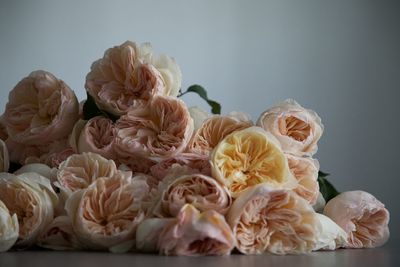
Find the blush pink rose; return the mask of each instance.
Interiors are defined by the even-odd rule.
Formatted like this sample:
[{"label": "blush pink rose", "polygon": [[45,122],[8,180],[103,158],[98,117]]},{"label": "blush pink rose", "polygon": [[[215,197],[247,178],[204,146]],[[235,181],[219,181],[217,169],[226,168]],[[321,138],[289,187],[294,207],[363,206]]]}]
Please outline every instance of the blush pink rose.
[{"label": "blush pink rose", "polygon": [[189,256],[212,255],[229,255],[234,246],[234,238],[232,231],[222,215],[215,211],[209,210],[201,213],[191,205],[189,204],[183,206],[176,218],[176,223],[167,225],[159,235],[158,243],[158,247],[160,254],[169,255],[182,255]]},{"label": "blush pink rose", "polygon": [[97,116],[87,121],[79,120],[75,125],[73,131],[70,137],[70,143],[73,149],[76,153],[91,152],[96,153],[106,158],[111,159],[115,159],[114,145],[114,141],[116,133],[113,121],[108,118],[101,116]]},{"label": "blush pink rose", "polygon": [[312,205],[316,204],[318,198],[319,192],[318,176],[319,166],[319,162],[314,159],[306,157],[300,157],[289,154],[285,154],[288,161],[289,168],[294,177],[297,179],[298,183],[297,187],[294,190],[298,195],[304,198],[308,202]]},{"label": "blush pink rose", "polygon": [[138,157],[163,159],[175,156],[182,152],[186,147],[193,131],[193,122],[184,102],[178,99],[170,97],[157,96],[147,105],[132,109],[118,120],[116,124],[116,132],[115,149],[118,157],[129,157],[133,155]]},{"label": "blush pink rose", "polygon": [[10,139],[24,145],[45,145],[57,140],[65,138],[69,135],[72,130],[73,126],[78,119],[79,105],[76,97],[73,91],[63,82],[50,73],[43,71],[35,71],[18,83],[10,93],[4,116],[4,122]]},{"label": "blush pink rose", "polygon": [[148,194],[148,187],[144,180],[133,180],[132,177],[126,177],[123,175],[115,175],[112,177],[101,177],[95,180],[90,186],[83,190],[77,191],[70,196],[67,201],[65,207],[68,215],[71,219],[73,228],[80,242],[90,249],[110,250],[114,252],[125,252],[132,248],[135,242],[136,229],[138,225],[144,218],[144,213],[142,209],[142,201]]},{"label": "blush pink rose", "polygon": [[314,111],[301,107],[295,100],[289,99],[269,109],[262,114],[257,121],[257,125],[274,135],[280,142],[284,152],[300,156],[307,155],[311,156],[317,152],[317,143],[321,136],[324,128],[318,115]]},{"label": "blush pink rose", "polygon": [[259,184],[243,192],[234,202],[227,216],[227,221],[232,228],[236,239],[236,246],[239,251],[244,254],[261,254],[265,252],[269,252],[275,254],[295,254],[311,252],[316,245],[318,229],[319,225],[312,207],[302,198],[293,192],[288,190],[274,189],[265,184]]},{"label": "blush pink rose", "polygon": [[177,216],[181,209],[186,204],[190,204],[201,212],[209,210],[214,210],[223,215],[227,213],[232,203],[232,199],[227,189],[219,184],[216,180],[211,177],[199,174],[189,174],[174,179],[170,182],[168,184],[161,194],[161,197],[156,209],[152,212],[161,217],[172,217]]},{"label": "blush pink rose", "polygon": [[366,248],[379,247],[386,243],[389,238],[389,230],[388,226],[389,220],[389,212],[382,203],[369,193],[362,191],[348,191],[340,194],[327,203],[324,209],[324,214],[330,218],[346,231],[348,238],[346,247],[353,248]]},{"label": "blush pink rose", "polygon": [[91,67],[91,71],[87,74],[85,87],[88,92],[94,99],[99,108],[112,114],[120,116],[126,113],[130,108],[145,104],[153,96],[164,92],[165,84],[161,73],[152,65],[143,61],[142,48],[135,43],[130,42],[126,42],[119,46],[116,46],[107,50],[102,58],[94,62]]}]

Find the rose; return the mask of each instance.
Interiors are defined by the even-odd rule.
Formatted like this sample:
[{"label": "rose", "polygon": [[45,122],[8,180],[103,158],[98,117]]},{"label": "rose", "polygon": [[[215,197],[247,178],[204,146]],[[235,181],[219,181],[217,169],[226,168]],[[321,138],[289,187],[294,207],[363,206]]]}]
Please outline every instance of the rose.
[{"label": "rose", "polygon": [[316,217],[318,221],[318,229],[317,242],[313,250],[334,250],[341,247],[345,246],[348,237],[345,231],[328,217],[322,214],[316,213]]},{"label": "rose", "polygon": [[24,145],[35,145],[39,144],[44,145],[48,144],[56,140],[62,139],[68,136],[78,118],[79,106],[77,99],[73,91],[62,81],[58,79],[49,72],[41,71],[36,71],[20,81],[9,94],[9,98],[4,115],[4,122],[10,139]]},{"label": "rose", "polygon": [[8,171],[9,165],[9,156],[7,147],[5,143],[0,138],[0,172],[4,172]]},{"label": "rose", "polygon": [[158,204],[158,208],[153,212],[161,217],[173,217],[177,215],[185,204],[190,204],[195,208],[201,212],[204,212],[208,210],[214,210],[222,215],[226,214],[232,203],[229,193],[226,188],[218,184],[218,182],[211,177],[199,174],[189,174],[176,178],[166,186],[166,188],[161,194],[161,198]]},{"label": "rose", "polygon": [[86,246],[93,249],[108,249],[114,252],[123,252],[129,250],[134,244],[135,233],[137,226],[144,218],[144,213],[142,209],[142,200],[147,196],[149,188],[144,180],[140,179],[135,180],[120,174],[112,177],[102,177],[97,179],[87,188],[83,190],[77,191],[70,196],[67,201],[65,207],[68,215],[71,219],[73,228],[79,240]]},{"label": "rose", "polygon": [[165,227],[170,227],[176,223],[176,218],[147,218],[141,222],[138,226],[136,233],[136,247],[139,251],[149,253],[153,252],[157,252],[158,248],[157,246],[160,235]]},{"label": "rose", "polygon": [[274,189],[263,183],[250,188],[242,193],[234,202],[227,215],[227,220],[233,231],[236,238],[236,246],[239,251],[244,254],[261,254],[266,251],[276,254],[301,253],[310,252],[315,246],[317,239],[317,233],[318,227],[314,212],[312,208],[307,202],[292,191],[279,189]]},{"label": "rose", "polygon": [[290,189],[296,187],[297,182],[290,172],[286,158],[274,137],[258,127],[251,127],[243,130],[234,132],[226,137],[215,147],[210,156],[212,172],[213,176],[221,183],[226,186],[234,198],[238,197],[243,190],[254,185],[262,183],[267,183],[271,186]]},{"label": "rose", "polygon": [[158,243],[158,248],[161,254],[168,255],[183,255],[187,256],[206,255],[229,255],[234,246],[234,237],[230,228],[222,215],[213,210],[209,210],[201,213],[189,204],[185,204],[177,216],[176,223],[168,225],[163,229],[159,236]]},{"label": "rose", "polygon": [[284,152],[300,156],[305,155],[314,155],[317,151],[317,142],[321,136],[324,128],[318,115],[314,111],[301,107],[295,100],[289,99],[269,109],[262,114],[257,121],[257,125],[274,135],[280,143]]},{"label": "rose", "polygon": [[312,205],[316,203],[319,193],[319,185],[317,179],[318,179],[319,163],[317,160],[311,158],[294,156],[295,155],[285,154],[288,161],[289,168],[291,172],[298,182],[298,186],[294,190],[298,195],[302,197],[306,200]]},{"label": "rose", "polygon": [[44,229],[38,239],[37,244],[41,247],[54,250],[72,250],[82,248],[82,246],[79,242],[74,232],[73,231],[71,222],[69,217],[65,216],[58,216]]},{"label": "rose", "polygon": [[151,48],[150,44],[145,44],[141,45],[128,41],[121,45],[108,49],[105,53],[103,58],[98,60],[92,64],[91,70],[86,77],[86,88],[88,92],[94,99],[100,108],[115,115],[122,115],[126,113],[129,108],[139,106],[145,103],[154,95],[159,94],[177,96],[181,83],[181,73],[179,67],[174,60],[165,55],[156,58],[151,52]]},{"label": "rose", "polygon": [[251,126],[251,121],[242,121],[233,117],[226,116],[214,115],[204,121],[200,128],[196,130],[192,137],[187,149],[193,153],[202,154],[208,155],[215,146],[228,135],[235,131],[241,130],[247,128]]},{"label": "rose", "polygon": [[51,186],[50,181],[46,178],[36,173],[25,173],[17,175],[5,173],[0,173],[0,199],[8,208],[11,214],[17,214],[19,225],[19,238],[16,245],[20,247],[26,247],[34,244],[38,236],[49,223],[53,220],[54,210],[58,203],[58,198]]},{"label": "rose", "polygon": [[0,199],[0,252],[4,252],[8,250],[14,245],[18,238],[19,227],[17,215],[14,213],[11,217],[11,215],[8,209],[2,201]]},{"label": "rose", "polygon": [[175,156],[185,149],[193,130],[193,122],[184,102],[175,98],[169,97],[155,96],[148,105],[132,109],[118,120],[116,124],[117,133],[115,143],[115,149],[118,158],[133,155],[145,158],[156,158],[163,159]]},{"label": "rose", "polygon": [[57,173],[57,182],[55,182],[55,185],[68,195],[78,190],[87,188],[90,184],[100,177],[112,177],[117,174],[118,171],[114,161],[106,159],[97,154],[92,153],[88,152],[90,153],[75,154],[66,159],[65,161],[60,164],[59,169]]},{"label": "rose", "polygon": [[368,248],[381,246],[386,243],[389,237],[389,230],[388,226],[389,220],[389,212],[382,203],[369,193],[362,191],[348,191],[340,194],[327,203],[324,209],[324,214],[330,218],[341,227],[344,229],[348,236],[346,247],[355,248]]},{"label": "rose", "polygon": [[111,159],[115,159],[114,147],[113,147],[115,135],[115,130],[113,121],[107,118],[101,116],[97,116],[87,121],[80,120],[75,124],[74,128],[70,137],[70,142],[71,146],[76,153],[89,152],[96,153],[106,158]]}]

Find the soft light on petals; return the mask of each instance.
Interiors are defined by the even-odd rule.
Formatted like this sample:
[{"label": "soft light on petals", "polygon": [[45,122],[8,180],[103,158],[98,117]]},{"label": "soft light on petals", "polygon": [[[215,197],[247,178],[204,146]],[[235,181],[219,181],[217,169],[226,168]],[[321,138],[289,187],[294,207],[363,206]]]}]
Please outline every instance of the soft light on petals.
[{"label": "soft light on petals", "polygon": [[266,251],[276,254],[293,254],[311,252],[316,243],[318,226],[314,211],[310,205],[303,199],[293,192],[288,190],[274,189],[263,183],[248,189],[241,194],[234,202],[227,216],[227,221],[232,228],[236,238],[236,246],[239,251],[244,254],[261,254]]},{"label": "soft light on petals", "polygon": [[234,132],[221,141],[212,152],[210,156],[213,176],[221,183],[227,187],[233,197],[238,197],[242,191],[249,187],[262,183],[267,183],[272,186],[277,187],[291,189],[295,188],[297,184],[296,180],[290,172],[286,158],[279,146],[274,137],[267,133],[259,127],[251,127],[243,130]]},{"label": "soft light on petals", "polygon": [[198,106],[194,106],[189,108],[189,112],[194,122],[194,128],[195,130],[199,129],[205,120],[211,116],[212,115],[208,113],[199,107]]},{"label": "soft light on petals", "polygon": [[262,114],[257,121],[257,125],[274,135],[280,143],[284,152],[300,156],[305,155],[312,155],[316,153],[318,148],[317,143],[323,132],[324,127],[323,126],[320,118],[314,111],[301,107],[296,101],[289,99],[269,109]]},{"label": "soft light on petals", "polygon": [[18,238],[19,234],[19,228],[18,219],[16,214],[10,214],[10,212],[3,202],[0,199],[0,252],[4,252],[8,250],[14,245]]},{"label": "soft light on petals", "polygon": [[139,251],[148,253],[153,252],[153,253],[158,251],[158,243],[159,237],[165,227],[175,224],[176,220],[175,218],[150,218],[142,221],[139,225],[136,232],[136,247]]},{"label": "soft light on petals", "polygon": [[328,217],[322,214],[316,214],[317,221],[318,219],[319,232],[317,236],[317,242],[313,250],[334,250],[345,246],[347,241],[348,236],[345,231]]},{"label": "soft light on petals", "polygon": [[386,243],[389,238],[389,230],[388,226],[389,220],[389,212],[382,203],[369,193],[362,191],[349,191],[340,194],[327,203],[323,213],[344,229],[348,236],[346,247],[355,248],[364,248],[379,247]]},{"label": "soft light on petals", "polygon": [[177,220],[175,224],[171,224],[164,228],[159,237],[158,244],[158,248],[161,254],[168,255],[182,255],[189,256],[212,255],[229,255],[234,246],[234,237],[230,228],[222,215],[212,210],[201,213],[188,203],[181,210],[177,216]]},{"label": "soft light on petals", "polygon": [[320,193],[319,192],[316,203],[313,205],[313,209],[318,213],[323,213],[324,207],[325,209],[326,202],[322,194]]}]

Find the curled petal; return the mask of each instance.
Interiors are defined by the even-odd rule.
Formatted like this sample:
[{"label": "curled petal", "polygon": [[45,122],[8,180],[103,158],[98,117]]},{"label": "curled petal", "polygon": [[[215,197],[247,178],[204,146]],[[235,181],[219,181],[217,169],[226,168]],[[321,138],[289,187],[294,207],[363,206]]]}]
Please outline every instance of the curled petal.
[{"label": "curled petal", "polygon": [[389,212],[382,203],[369,193],[362,191],[349,191],[340,194],[327,203],[323,213],[344,229],[348,236],[346,247],[355,248],[364,248],[379,247],[386,243],[389,237],[389,230],[388,226],[389,220]]},{"label": "curled petal", "polygon": [[318,221],[319,231],[317,238],[317,242],[313,250],[334,250],[341,247],[344,247],[346,244],[348,236],[345,231],[328,217],[322,214],[316,213],[316,217]]},{"label": "curled petal", "polygon": [[0,252],[4,252],[8,250],[14,245],[18,238],[19,228],[18,219],[16,214],[15,213],[11,215],[10,211],[8,209],[4,203],[0,200]]}]

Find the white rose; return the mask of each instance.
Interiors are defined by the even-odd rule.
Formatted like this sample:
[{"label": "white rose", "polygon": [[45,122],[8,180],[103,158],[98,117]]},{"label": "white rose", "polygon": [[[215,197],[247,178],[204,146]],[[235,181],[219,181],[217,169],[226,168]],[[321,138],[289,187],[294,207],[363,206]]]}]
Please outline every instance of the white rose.
[{"label": "white rose", "polygon": [[8,250],[14,245],[18,238],[19,227],[17,215],[15,214],[11,215],[9,211],[2,201],[0,199],[0,252],[4,252]]},{"label": "white rose", "polygon": [[316,218],[318,221],[319,229],[319,233],[317,236],[317,241],[313,250],[334,250],[345,246],[347,241],[348,236],[344,230],[328,217],[322,214],[317,213]]}]

